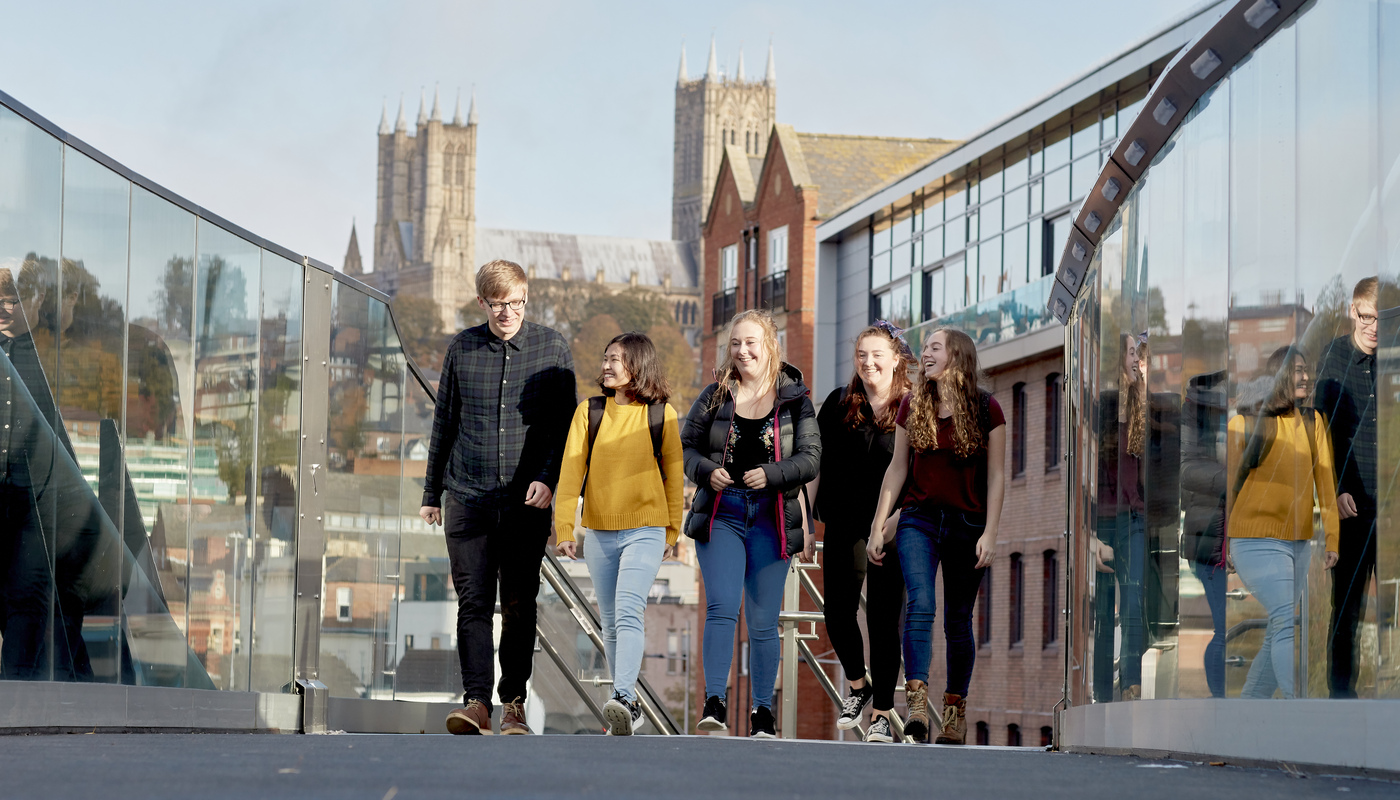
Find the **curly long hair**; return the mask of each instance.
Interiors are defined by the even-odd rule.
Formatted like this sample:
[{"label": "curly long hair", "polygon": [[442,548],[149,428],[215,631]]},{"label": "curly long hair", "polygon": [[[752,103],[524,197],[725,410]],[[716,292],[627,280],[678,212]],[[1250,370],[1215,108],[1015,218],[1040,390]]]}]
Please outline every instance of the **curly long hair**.
[{"label": "curly long hair", "polygon": [[925,347],[939,334],[943,334],[949,359],[948,364],[936,381],[922,374],[915,384],[911,401],[911,408],[906,427],[911,447],[918,451],[938,449],[938,426],[943,423],[937,415],[940,404],[952,410],[950,419],[953,429],[953,451],[959,457],[968,458],[986,443],[987,432],[981,429],[980,408],[979,370],[975,344],[969,335],[954,327],[939,327],[929,334]]},{"label": "curly long hair", "polygon": [[[1123,416],[1121,421],[1126,424],[1126,453],[1140,459],[1145,452],[1146,428],[1146,388],[1145,377],[1140,365],[1147,354],[1146,342],[1139,344],[1137,338],[1126,333],[1121,336],[1120,387],[1120,412]],[[1130,367],[1127,362],[1128,352],[1134,352],[1139,365],[1136,369]]]},{"label": "curly long hair", "polygon": [[[894,431],[901,399],[909,392],[912,385],[908,372],[914,366],[912,354],[903,339],[896,336],[886,322],[885,326],[873,325],[861,331],[855,338],[855,350],[859,350],[862,340],[873,337],[886,341],[897,359],[892,368],[893,376],[889,402],[874,420],[877,427],[884,431]],[[858,364],[844,398],[844,423],[851,429],[857,428],[866,422],[866,410],[868,399]]]},{"label": "curly long hair", "polygon": [[[616,336],[604,347],[604,352],[614,344],[620,344],[622,351],[622,362],[630,377],[624,392],[630,400],[647,404],[663,404],[669,399],[670,389],[665,372],[664,364],[658,356],[653,342],[647,335],[633,330]],[[614,396],[616,391],[604,386],[601,372],[596,382],[605,396]]]},{"label": "curly long hair", "polygon": [[767,310],[751,309],[736,314],[727,327],[724,342],[724,354],[716,373],[717,390],[711,395],[710,410],[716,409],[731,396],[740,379],[730,344],[734,337],[735,327],[744,322],[751,322],[759,326],[762,332],[764,350],[767,356],[767,363],[760,381],[765,390],[774,387],[782,367],[781,355],[778,344],[778,329],[772,316]]}]

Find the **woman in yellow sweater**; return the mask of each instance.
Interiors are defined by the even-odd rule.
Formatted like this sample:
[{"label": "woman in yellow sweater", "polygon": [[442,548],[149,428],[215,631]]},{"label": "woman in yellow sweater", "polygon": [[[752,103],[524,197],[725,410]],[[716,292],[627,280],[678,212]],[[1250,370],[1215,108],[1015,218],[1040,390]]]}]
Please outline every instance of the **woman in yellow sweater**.
[{"label": "woman in yellow sweater", "polygon": [[[599,384],[605,396],[579,404],[567,438],[555,503],[556,537],[560,553],[572,558],[578,550],[574,535],[577,504],[582,495],[582,525],[586,532],[583,551],[597,597],[614,694],[603,709],[611,735],[630,735],[643,720],[634,689],[644,651],[644,614],[649,593],[666,550],[677,542],[682,520],[684,469],[677,413],[668,403],[669,386],[652,341],[642,333],[630,332],[615,337],[605,348]],[[652,406],[661,406],[659,447],[653,435]],[[590,405],[603,407],[601,417],[590,432]]]},{"label": "woman in yellow sweater", "polygon": [[1242,388],[1238,414],[1228,424],[1228,458],[1235,478],[1229,494],[1228,527],[1230,557],[1238,575],[1269,614],[1265,639],[1251,667],[1240,695],[1245,698],[1271,698],[1278,689],[1284,698],[1294,698],[1294,622],[1299,590],[1305,584],[1308,567],[1308,548],[1314,532],[1314,497],[1319,504],[1326,543],[1325,566],[1330,569],[1337,560],[1339,522],[1330,440],[1323,416],[1304,404],[1312,386],[1306,358],[1294,347],[1283,347],[1269,357],[1264,378]]}]

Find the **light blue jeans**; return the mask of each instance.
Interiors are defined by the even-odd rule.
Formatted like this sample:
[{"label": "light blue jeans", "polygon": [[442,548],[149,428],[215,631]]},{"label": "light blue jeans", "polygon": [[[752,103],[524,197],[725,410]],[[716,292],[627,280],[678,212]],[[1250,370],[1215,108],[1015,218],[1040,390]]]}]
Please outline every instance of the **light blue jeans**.
[{"label": "light blue jeans", "polygon": [[1309,563],[1308,540],[1290,541],[1268,538],[1230,538],[1229,543],[1231,555],[1237,572],[1247,588],[1263,606],[1268,615],[1268,623],[1263,643],[1252,664],[1241,692],[1241,698],[1271,698],[1277,688],[1285,699],[1295,698],[1295,611],[1300,592],[1306,581]]},{"label": "light blue jeans", "polygon": [[664,527],[651,526],[615,531],[589,530],[584,541],[584,556],[594,587],[602,621],[602,635],[616,693],[623,695],[629,701],[636,701],[635,685],[644,654],[645,638],[644,617],[648,596],[659,570],[666,546]]}]

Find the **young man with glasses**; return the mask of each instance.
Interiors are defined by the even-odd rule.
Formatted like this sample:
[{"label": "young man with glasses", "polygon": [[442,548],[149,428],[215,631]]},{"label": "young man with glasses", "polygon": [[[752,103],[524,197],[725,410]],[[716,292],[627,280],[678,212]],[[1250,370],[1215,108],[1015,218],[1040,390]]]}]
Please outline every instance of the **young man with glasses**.
[{"label": "young man with glasses", "polygon": [[558,331],[524,320],[528,292],[525,272],[515,263],[499,260],[483,265],[476,275],[477,303],[487,314],[487,323],[461,331],[450,344],[441,371],[420,517],[430,525],[444,525],[454,588],[458,597],[457,641],[466,705],[449,713],[445,725],[452,734],[491,734],[491,698],[494,608],[499,587],[502,621],[499,655],[501,675],[497,690],[502,703],[501,734],[529,734],[523,703],[533,660],[540,564],[551,530],[551,505],[567,433],[577,401],[571,349]]},{"label": "young man with glasses", "polygon": [[1317,382],[1317,408],[1327,417],[1337,473],[1337,508],[1341,519],[1338,560],[1333,570],[1333,608],[1329,636],[1329,695],[1334,698],[1356,698],[1358,627],[1368,586],[1376,569],[1377,457],[1376,351],[1378,344],[1377,303],[1380,283],[1376,277],[1368,277],[1355,286],[1348,314],[1352,321],[1353,332],[1331,341],[1322,359]]}]

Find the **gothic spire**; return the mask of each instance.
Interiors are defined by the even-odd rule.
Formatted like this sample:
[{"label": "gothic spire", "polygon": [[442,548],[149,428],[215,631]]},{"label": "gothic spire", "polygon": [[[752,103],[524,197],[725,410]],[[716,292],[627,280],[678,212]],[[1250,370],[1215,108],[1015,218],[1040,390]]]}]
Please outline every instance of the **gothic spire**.
[{"label": "gothic spire", "polygon": [[379,135],[386,135],[392,132],[387,119],[387,99],[385,99],[382,105],[381,115],[381,119],[378,130]]},{"label": "gothic spire", "polygon": [[688,80],[687,75],[687,68],[685,47],[683,41],[682,46],[678,77],[678,84],[684,83]]},{"label": "gothic spire", "polygon": [[431,120],[441,122],[440,101],[440,90],[439,85],[435,83],[435,90],[434,101],[431,114]]},{"label": "gothic spire", "polygon": [[735,77],[736,81],[741,82],[745,81],[743,52],[741,43],[740,48]]},{"label": "gothic spire", "polygon": [[395,129],[396,132],[403,132],[407,130],[403,96],[401,95]]},{"label": "gothic spire", "polygon": [[718,72],[717,57],[714,37],[712,36],[706,72],[706,78],[710,79],[714,79],[718,77]]},{"label": "gothic spire", "polygon": [[463,125],[463,120],[460,100],[461,98],[460,88],[458,88],[456,98],[453,122],[454,125],[459,127]]},{"label": "gothic spire", "polygon": [[478,115],[476,107],[476,94],[475,89],[473,86],[467,122],[468,125],[476,125],[478,122]]},{"label": "gothic spire", "polygon": [[342,268],[343,274],[359,276],[363,274],[363,264],[357,234],[355,222],[352,218],[352,229],[346,254]]},{"label": "gothic spire", "polygon": [[776,77],[773,46],[771,40],[768,52],[765,79],[765,83],[770,86],[775,86],[776,82]]},{"label": "gothic spire", "polygon": [[427,109],[426,104],[425,89],[420,88],[420,106],[417,119],[417,125],[422,126],[426,124],[427,120]]}]

